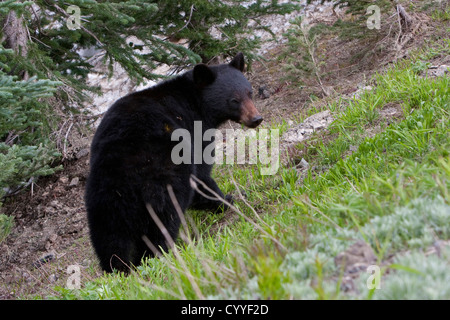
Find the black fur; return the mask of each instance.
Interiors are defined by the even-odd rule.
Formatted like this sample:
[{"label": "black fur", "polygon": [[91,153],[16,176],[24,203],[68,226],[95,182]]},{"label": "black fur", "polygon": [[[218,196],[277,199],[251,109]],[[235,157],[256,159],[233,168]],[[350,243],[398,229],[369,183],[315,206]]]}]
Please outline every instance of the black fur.
[{"label": "black fur", "polygon": [[147,203],[151,206],[173,239],[177,238],[180,225],[180,219],[167,191],[167,185],[171,185],[183,212],[188,208],[205,209],[215,211],[223,204],[219,201],[211,201],[201,196],[192,189],[189,182],[191,174],[195,175],[217,193],[223,197],[222,193],[210,175],[212,166],[205,163],[175,165],[171,159],[172,148],[180,142],[171,141],[171,133],[178,128],[185,128],[192,133],[194,121],[202,121],[203,131],[212,128],[216,128],[226,120],[240,121],[241,107],[235,100],[251,93],[251,86],[242,73],[244,62],[243,55],[238,55],[231,63],[210,67],[200,64],[192,70],[172,79],[145,90],[133,93],[120,99],[112,105],[105,115],[95,134],[91,147],[90,172],[87,182],[85,199],[91,239],[103,270],[111,272],[115,269],[128,272],[130,267],[139,265],[144,256],[152,257],[154,254],[141,238],[145,235],[156,248],[169,249],[164,236],[151,217],[146,207]]}]

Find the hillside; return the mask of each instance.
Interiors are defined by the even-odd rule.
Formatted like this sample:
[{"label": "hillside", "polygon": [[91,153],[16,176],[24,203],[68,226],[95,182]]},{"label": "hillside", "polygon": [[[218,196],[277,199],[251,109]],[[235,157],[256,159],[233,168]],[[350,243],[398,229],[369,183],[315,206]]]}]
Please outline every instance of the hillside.
[{"label": "hillside", "polygon": [[[89,170],[89,148],[93,132],[72,129],[63,170],[39,180],[30,188],[6,200],[2,208],[3,212],[14,217],[14,225],[8,237],[0,245],[0,299],[60,298],[71,299],[425,299],[450,299],[450,277],[447,271],[450,263],[450,70],[450,5],[442,5],[443,11],[414,2],[408,10],[414,21],[414,28],[402,34],[394,17],[385,25],[386,36],[369,43],[359,39],[344,39],[332,28],[317,37],[316,43],[303,42],[302,53],[314,48],[312,72],[292,73],[292,62],[294,41],[288,41],[283,29],[278,35],[285,40],[265,49],[264,60],[255,62],[247,74],[255,92],[254,102],[264,118],[263,128],[279,130],[280,166],[275,175],[260,175],[261,165],[217,165],[214,174],[222,190],[235,196],[235,207],[217,216],[201,211],[189,211],[185,238],[177,240],[176,248],[159,259],[151,260],[127,277],[120,275],[102,275],[89,241],[83,197],[86,178]],[[308,15],[310,25],[330,26],[344,13],[318,7]],[[78,266],[81,274],[79,291],[68,288],[68,266]],[[382,289],[368,286],[369,266],[375,266],[380,273]],[[240,127],[228,122],[223,129]],[[297,29],[297,39],[302,39],[301,29]]]}]

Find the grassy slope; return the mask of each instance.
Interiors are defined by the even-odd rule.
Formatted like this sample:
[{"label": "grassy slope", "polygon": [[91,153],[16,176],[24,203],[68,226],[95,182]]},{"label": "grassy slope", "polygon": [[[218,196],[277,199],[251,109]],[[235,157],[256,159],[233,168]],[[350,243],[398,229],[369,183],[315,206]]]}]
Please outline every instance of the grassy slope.
[{"label": "grassy slope", "polygon": [[[345,299],[386,298],[390,299],[421,298],[450,298],[450,276],[447,271],[450,260],[450,251],[444,246],[439,255],[425,256],[424,252],[437,241],[450,239],[450,107],[449,76],[432,79],[420,76],[421,64],[437,54],[450,54],[448,39],[442,46],[419,53],[411,60],[400,62],[375,78],[375,90],[363,94],[358,101],[340,101],[328,106],[337,118],[327,133],[333,136],[333,140],[322,139],[320,135],[306,146],[308,151],[305,157],[312,167],[327,167],[326,172],[318,173],[311,169],[302,177],[293,167],[281,167],[275,176],[260,176],[257,166],[217,167],[216,172],[217,180],[223,190],[238,195],[236,187],[245,195],[246,203],[241,199],[236,202],[235,220],[231,219],[218,230],[212,228],[224,215],[212,216],[205,212],[191,212],[189,224],[189,241],[178,241],[176,249],[159,259],[152,259],[130,276],[108,275],[83,284],[82,290],[57,289],[61,297],[71,299],[196,299],[204,298],[271,299]],[[363,272],[355,283],[357,290],[345,292],[339,288],[343,273],[334,263],[334,258],[358,239],[363,240],[372,247],[382,268],[381,290],[370,290],[365,286],[369,273]],[[389,125],[380,120],[380,112],[385,105],[400,105],[404,116]],[[378,121],[382,131],[370,137],[364,134],[365,130]],[[349,145],[359,145],[358,150],[348,155]],[[274,124],[271,128],[286,128],[281,124]]]},{"label": "grassy slope", "polygon": [[[403,299],[415,298],[450,299],[450,276],[447,271],[450,263],[450,246],[437,246],[442,241],[450,241],[450,77],[428,78],[423,76],[430,62],[437,57],[450,55],[450,39],[441,39],[377,75],[371,80],[376,89],[365,93],[358,100],[340,99],[327,106],[336,119],[328,130],[319,132],[309,140],[297,146],[310,165],[307,171],[299,171],[294,167],[282,165],[274,176],[262,176],[257,165],[218,166],[215,170],[216,179],[223,192],[235,194],[235,210],[221,215],[211,215],[205,211],[189,212],[185,239],[177,241],[176,248],[159,259],[151,259],[128,277],[118,274],[108,275],[88,281],[95,272],[83,268],[82,288],[76,291],[57,286],[54,297],[69,299],[313,299]],[[344,271],[335,264],[335,258],[359,239],[371,245],[382,273],[380,290],[369,290],[366,285],[369,275],[364,269],[354,281],[355,289],[347,291],[342,290]],[[394,119],[383,118],[383,111],[394,106],[402,115]],[[270,124],[267,128],[280,129],[281,135],[287,128],[286,122]],[[438,249],[438,254],[428,254],[434,244]],[[448,15],[434,17],[448,22]]]}]

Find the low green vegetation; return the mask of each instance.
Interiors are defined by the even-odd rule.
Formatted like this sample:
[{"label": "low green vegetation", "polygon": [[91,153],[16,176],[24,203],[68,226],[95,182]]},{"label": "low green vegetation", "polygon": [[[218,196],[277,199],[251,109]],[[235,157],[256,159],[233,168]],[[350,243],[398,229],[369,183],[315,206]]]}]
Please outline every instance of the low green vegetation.
[{"label": "low green vegetation", "polygon": [[14,224],[14,217],[9,216],[2,214],[0,214],[0,243],[8,236]]},{"label": "low green vegetation", "polygon": [[[107,275],[90,281],[83,281],[79,291],[58,287],[56,298],[75,299],[418,299],[446,299],[450,297],[449,265],[450,251],[447,245],[450,238],[450,76],[431,78],[424,75],[421,65],[431,59],[430,52],[449,55],[448,40],[415,54],[410,60],[400,62],[373,77],[374,89],[363,94],[357,99],[342,99],[327,106],[336,118],[330,128],[317,134],[297,147],[305,151],[303,156],[310,166],[302,171],[290,166],[281,166],[274,176],[262,176],[257,165],[218,166],[215,170],[216,179],[224,192],[234,194],[235,208],[217,216],[201,211],[189,212],[183,239],[179,239],[174,249],[160,258],[148,260],[128,277],[118,274]],[[335,263],[335,258],[358,241],[362,241],[372,248],[381,271],[381,289],[371,289],[366,285],[370,275],[365,268],[354,281],[355,288],[348,290],[343,287],[344,270]],[[384,116],[387,107],[397,110],[395,119]],[[285,124],[270,124],[271,129],[285,128]]]}]

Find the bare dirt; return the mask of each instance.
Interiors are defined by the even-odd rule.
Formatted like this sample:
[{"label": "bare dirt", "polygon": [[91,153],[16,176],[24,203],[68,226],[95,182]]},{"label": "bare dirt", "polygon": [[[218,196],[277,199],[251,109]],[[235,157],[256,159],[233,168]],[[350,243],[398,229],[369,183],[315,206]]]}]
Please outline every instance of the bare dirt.
[{"label": "bare dirt", "polygon": [[[89,149],[92,133],[68,138],[73,151],[63,163],[64,169],[51,176],[41,178],[30,187],[14,197],[7,198],[1,209],[3,213],[14,216],[14,227],[7,239],[0,244],[0,299],[17,299],[35,296],[44,298],[54,293],[52,287],[65,285],[68,278],[67,267],[75,264],[82,267],[82,280],[90,280],[102,274],[97,262],[90,243],[85,209],[83,200],[85,184],[89,169]],[[318,46],[325,57],[323,69],[332,70],[322,80],[325,87],[330,89],[330,96],[325,96],[314,77],[303,79],[309,89],[300,91],[289,84],[283,77],[282,62],[278,58],[284,46],[273,47],[265,55],[266,61],[256,62],[248,76],[254,88],[256,105],[266,121],[290,120],[294,125],[299,114],[305,116],[311,107],[319,107],[340,96],[349,96],[369,83],[365,83],[376,70],[380,70],[400,56],[406,56],[409,50],[422,44],[426,33],[430,32],[429,19],[422,18],[422,34],[413,38],[399,50],[385,50],[356,64],[353,57],[365,44],[356,41],[344,42],[336,37],[322,39]],[[400,108],[395,105],[383,107],[381,112],[384,118],[395,118],[400,116]],[[321,98],[313,101],[312,95]],[[381,129],[373,128],[372,134]]]},{"label": "bare dirt", "polygon": [[[66,271],[68,265],[73,264],[88,266],[94,258],[88,239],[88,230],[83,198],[85,182],[88,171],[88,156],[86,155],[78,159],[65,162],[63,170],[49,177],[39,179],[33,186],[33,191],[27,190],[12,198],[7,199],[3,208],[5,213],[14,216],[14,227],[10,235],[0,246],[0,299],[9,299],[36,294],[47,287],[58,284],[62,278],[67,278]],[[41,294],[52,294],[45,291]]]}]

